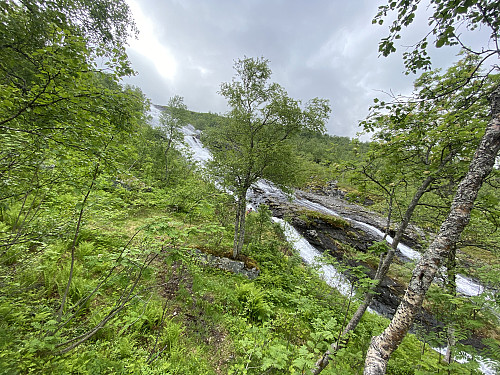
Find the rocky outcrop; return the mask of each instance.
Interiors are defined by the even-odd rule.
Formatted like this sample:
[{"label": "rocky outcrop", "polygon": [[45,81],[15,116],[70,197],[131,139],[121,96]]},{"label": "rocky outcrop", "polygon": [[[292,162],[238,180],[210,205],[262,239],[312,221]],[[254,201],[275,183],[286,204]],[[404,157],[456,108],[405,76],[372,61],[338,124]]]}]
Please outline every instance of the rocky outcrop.
[{"label": "rocky outcrop", "polygon": [[[255,205],[264,204],[268,205],[274,215],[281,218],[294,217],[296,212],[302,209],[309,209],[316,210],[310,204],[317,204],[336,213],[342,217],[368,224],[378,229],[383,232],[387,231],[389,235],[394,236],[395,232],[395,226],[394,222],[387,230],[387,221],[381,215],[370,210],[363,206],[351,203],[342,198],[345,196],[332,183],[325,192],[308,192],[297,190],[287,196],[280,190],[272,186],[272,184],[258,184],[252,188],[248,196],[249,201]],[[427,241],[425,232],[421,229],[410,224],[401,242],[416,250],[422,249],[422,244]],[[357,227],[369,237],[370,233],[360,226]]]},{"label": "rocky outcrop", "polygon": [[249,279],[255,279],[259,275],[260,271],[256,268],[252,268],[250,269],[246,267],[244,262],[230,259],[225,257],[221,257],[210,254],[204,253],[198,250],[197,249],[196,253],[202,263],[207,265],[237,274],[241,274]]},{"label": "rocky outcrop", "polygon": [[[297,211],[301,215],[290,218],[290,222],[294,227],[309,243],[322,252],[326,252],[332,256],[341,264],[347,266],[344,274],[353,282],[358,281],[359,275],[348,271],[351,269],[362,269],[363,274],[373,278],[376,270],[375,265],[367,263],[353,257],[353,251],[366,253],[371,245],[379,239],[372,234],[354,226],[348,223],[344,226],[335,225],[330,222],[324,217],[304,218],[304,211]],[[404,286],[397,283],[391,279],[386,277],[382,282],[377,289],[377,295],[373,304],[372,308],[385,316],[391,316],[394,312],[404,291]]]},{"label": "rocky outcrop", "polygon": [[[341,216],[365,223],[373,226],[384,232],[387,230],[387,221],[378,214],[366,208],[366,207],[350,203],[336,196],[328,195],[323,195],[309,192],[297,191],[295,196],[314,202],[318,203],[325,207],[329,208],[336,212]],[[426,242],[426,234],[422,229],[410,224],[406,231],[402,241],[406,245],[418,250],[422,248],[422,243]],[[388,230],[389,235],[394,236],[395,234],[394,222]]]},{"label": "rocky outcrop", "polygon": [[[257,196],[258,202],[252,202],[256,205],[265,203],[277,218],[288,219],[291,225],[312,245],[321,252],[327,252],[342,264],[352,269],[362,267],[364,274],[373,278],[377,265],[358,260],[352,256],[353,251],[365,253],[374,242],[380,241],[380,237],[352,221],[347,221],[327,212],[320,212],[323,208],[329,209],[343,217],[371,225],[383,231],[386,225],[383,219],[377,214],[361,206],[347,202],[335,194],[325,195],[300,191],[295,191],[293,195],[287,196],[266,186],[255,187],[250,199]],[[387,317],[392,316],[405,290],[405,285],[400,284],[390,278],[386,277],[377,288],[377,295],[371,306],[374,310]],[[412,228],[404,239],[405,244],[412,247],[420,247],[419,243],[424,239],[423,233],[417,228]],[[436,325],[435,320],[424,311],[420,317],[424,325]],[[346,270],[344,274],[352,281],[356,281],[358,276]],[[310,202],[317,203],[317,207],[311,206]]]}]

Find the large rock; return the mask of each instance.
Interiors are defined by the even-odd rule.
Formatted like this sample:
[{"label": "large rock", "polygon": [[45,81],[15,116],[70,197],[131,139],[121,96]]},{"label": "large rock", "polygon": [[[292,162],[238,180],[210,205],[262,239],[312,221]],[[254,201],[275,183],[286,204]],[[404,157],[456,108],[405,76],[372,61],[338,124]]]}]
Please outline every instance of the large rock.
[{"label": "large rock", "polygon": [[[318,209],[325,208],[329,209],[344,217],[369,224],[383,231],[385,223],[379,215],[364,208],[331,195],[326,196],[318,194],[295,191],[293,195],[288,196],[272,186],[262,185],[254,188],[249,200],[255,205],[266,204],[277,218],[288,219],[290,223],[307,241],[321,252],[327,252],[348,269],[361,266],[364,274],[373,278],[376,266],[353,258],[351,249],[365,253],[374,242],[381,241],[379,237],[362,226],[323,212],[314,211],[314,206],[309,203],[319,203]],[[377,293],[372,308],[385,316],[391,317],[397,307],[405,287],[386,277],[377,288]],[[413,233],[404,240],[409,245],[415,244],[421,240],[418,234]],[[352,281],[357,281],[358,276],[345,270],[344,274]],[[254,196],[258,201],[252,200]]]},{"label": "large rock", "polygon": [[[274,214],[278,217],[282,217],[286,216],[289,210],[295,211],[302,208],[315,209],[311,204],[321,205],[322,207],[333,211],[343,217],[365,223],[375,227],[384,232],[387,230],[387,220],[379,214],[372,211],[363,206],[349,202],[343,199],[345,195],[332,183],[331,186],[326,186],[325,191],[311,192],[307,192],[299,190],[295,190],[287,195],[282,191],[270,183],[260,181],[251,188],[247,197],[250,202],[256,206],[263,204],[268,205]],[[421,244],[428,240],[423,230],[410,224],[401,242],[417,250],[421,248]],[[392,237],[395,233],[395,223],[392,223],[388,231]]]},{"label": "large rock", "polygon": [[[340,198],[329,195],[324,195],[301,191],[297,191],[295,195],[300,198],[306,199],[312,202],[318,203],[325,207],[329,208],[344,217],[365,223],[373,226],[384,232],[387,230],[387,220],[376,213],[360,205],[350,203]],[[420,228],[410,224],[407,229],[403,237],[402,242],[408,246],[417,250],[422,248],[422,243],[426,242],[426,233]],[[388,230],[389,235],[394,236],[395,234],[394,222]]]},{"label": "large rock", "polygon": [[[373,278],[375,271],[374,266],[345,255],[349,252],[349,247],[361,252],[366,252],[369,246],[381,239],[361,225],[336,219],[335,215],[325,215],[326,210],[331,210],[343,217],[368,224],[384,232],[387,225],[386,220],[376,213],[362,206],[348,202],[343,199],[343,195],[333,190],[313,193],[296,190],[293,194],[287,195],[271,185],[259,184],[249,195],[249,201],[255,206],[262,204],[267,204],[274,216],[287,219],[304,238],[321,252],[327,252],[348,268],[362,266],[365,274]],[[376,290],[377,294],[370,307],[384,316],[391,318],[395,311],[405,290],[406,286],[386,277],[379,285]],[[402,241],[406,245],[419,250],[428,239],[420,228],[410,225]],[[416,320],[420,328],[429,331],[438,331],[443,328],[442,323],[438,321],[426,309],[421,309]],[[483,346],[478,338],[474,337],[461,341],[479,348]],[[343,273],[352,281],[356,281],[357,276],[347,271]],[[394,228],[389,228],[389,235],[394,236]],[[315,208],[324,213],[313,212]],[[402,262],[396,258],[394,262]]]},{"label": "large rock", "polygon": [[201,252],[202,251],[197,250],[196,252],[201,262],[210,266],[234,273],[242,275],[250,279],[255,279],[259,275],[260,271],[256,268],[249,269],[245,267],[245,263],[242,261],[233,260],[225,257],[221,257]]}]

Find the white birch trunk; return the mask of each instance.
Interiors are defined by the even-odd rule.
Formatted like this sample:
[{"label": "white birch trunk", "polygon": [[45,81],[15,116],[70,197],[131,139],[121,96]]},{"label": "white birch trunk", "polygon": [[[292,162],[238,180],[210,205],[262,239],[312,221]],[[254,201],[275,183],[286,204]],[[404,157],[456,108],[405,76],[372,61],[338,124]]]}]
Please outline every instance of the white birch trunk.
[{"label": "white birch trunk", "polygon": [[466,175],[459,185],[448,216],[442,225],[438,234],[416,267],[404,296],[391,322],[382,334],[373,338],[367,353],[365,364],[364,375],[374,375],[385,374],[387,363],[392,352],[397,348],[412,325],[415,315],[421,307],[426,293],[440,266],[446,259],[449,253],[454,247],[470,218],[470,213],[479,190],[484,180],[490,173],[493,168],[500,146],[500,85],[494,92],[491,99],[492,117],[480,142]]}]

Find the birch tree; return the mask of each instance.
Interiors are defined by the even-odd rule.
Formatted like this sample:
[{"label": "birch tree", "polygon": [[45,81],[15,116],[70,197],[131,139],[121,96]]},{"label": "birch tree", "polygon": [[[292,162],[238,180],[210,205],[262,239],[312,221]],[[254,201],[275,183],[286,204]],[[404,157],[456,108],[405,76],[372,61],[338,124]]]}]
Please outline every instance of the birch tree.
[{"label": "birch tree", "polygon": [[[440,266],[446,261],[469,221],[474,202],[484,181],[492,171],[500,146],[500,86],[496,85],[492,90],[484,90],[482,95],[489,97],[491,105],[491,117],[470,164],[468,171],[458,186],[448,215],[435,238],[415,268],[404,296],[391,322],[382,334],[373,338],[366,356],[364,375],[384,374],[391,353],[397,348],[412,325],[415,315],[421,307],[425,296]],[[500,56],[499,39],[500,19],[498,15],[498,1],[476,0],[444,1],[430,0],[432,15],[429,19],[430,32],[403,56],[408,72],[415,72],[419,69],[428,69],[432,63],[427,51],[431,36],[435,37],[434,43],[436,47],[460,45],[470,53],[476,54],[480,58],[475,68],[470,74],[471,78],[483,68],[486,72],[485,77],[498,72],[497,60]],[[397,18],[390,27],[388,37],[383,39],[379,46],[379,51],[386,56],[395,51],[394,42],[401,37],[400,33],[403,27],[409,26],[414,20],[420,1],[416,0],[391,1],[385,6],[380,7],[374,22],[382,24],[388,13],[397,11]],[[488,42],[475,51],[463,43],[463,32],[475,29],[480,26],[491,30]],[[434,97],[450,95],[460,87],[465,87],[471,83],[471,79],[467,77],[448,87],[435,87],[430,94]]]},{"label": "birch tree", "polygon": [[164,141],[163,148],[165,167],[165,180],[167,184],[169,180],[170,168],[171,161],[170,158],[170,154],[175,142],[183,142],[183,135],[181,128],[187,124],[186,114],[187,110],[187,106],[184,104],[183,97],[176,95],[170,98],[166,107],[160,116],[160,125],[161,135]]},{"label": "birch tree", "polygon": [[[399,220],[392,243],[387,252],[381,255],[379,264],[374,277],[375,285],[366,292],[360,305],[342,332],[345,335],[356,328],[366,310],[375,296],[376,288],[385,277],[396,253],[397,248],[416,211],[428,195],[437,192],[441,195],[444,188],[457,181],[466,173],[467,165],[466,160],[470,160],[480,139],[480,133],[489,120],[489,104],[486,98],[477,98],[473,103],[469,103],[470,98],[477,97],[485,87],[492,87],[499,81],[482,77],[472,78],[476,82],[472,86],[456,90],[453,94],[429,101],[426,97],[432,88],[438,86],[448,86],[461,78],[468,78],[478,61],[475,56],[467,56],[444,73],[433,71],[424,73],[415,81],[415,92],[411,97],[397,98],[391,103],[386,103],[376,100],[376,105],[372,107],[372,113],[363,124],[365,129],[373,133],[370,148],[358,170],[365,182],[368,191],[382,190],[387,199],[387,227],[391,226],[391,221]],[[312,374],[319,374],[328,363],[328,359],[340,348],[335,342],[317,362]],[[457,118],[461,125],[459,129],[456,125]]]},{"label": "birch tree", "polygon": [[473,207],[475,198],[484,180],[489,174],[493,168],[497,154],[500,149],[500,90],[498,86],[491,98],[492,106],[492,118],[471,163],[469,170],[464,179],[460,183],[454,198],[449,215],[442,225],[438,234],[425,253],[421,260],[414,269],[411,279],[402,301],[397,310],[390,324],[382,334],[373,338],[367,353],[364,374],[384,374],[390,355],[399,345],[411,326],[415,316],[422,305],[425,296],[436,274],[454,247],[470,218],[470,213]]},{"label": "birch tree", "polygon": [[268,60],[263,58],[244,58],[236,61],[234,67],[236,74],[231,82],[222,84],[219,93],[227,99],[231,111],[227,114],[228,120],[208,132],[207,140],[213,155],[211,166],[213,173],[224,186],[235,195],[236,205],[233,257],[237,257],[243,246],[245,230],[246,195],[250,186],[262,177],[283,186],[293,182],[297,168],[293,146],[293,137],[303,130],[324,131],[324,125],[330,113],[328,100],[314,98],[303,106],[300,100],[292,99],[279,84],[271,82],[271,71]]}]

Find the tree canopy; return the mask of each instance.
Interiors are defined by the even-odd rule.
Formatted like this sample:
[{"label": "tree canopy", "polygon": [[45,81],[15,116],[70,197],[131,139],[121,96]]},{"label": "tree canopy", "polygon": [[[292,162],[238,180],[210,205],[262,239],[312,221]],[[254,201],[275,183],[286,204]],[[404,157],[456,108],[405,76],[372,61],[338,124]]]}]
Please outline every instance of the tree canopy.
[{"label": "tree canopy", "polygon": [[[123,44],[132,24],[127,6],[122,1],[42,1],[28,0],[16,2],[3,2],[0,6],[0,48],[2,55],[0,68],[0,215],[13,211],[18,213],[15,223],[16,233],[3,239],[0,249],[5,252],[21,243],[41,241],[44,236],[64,229],[54,215],[52,223],[46,223],[43,231],[34,232],[31,227],[36,224],[46,202],[57,196],[57,189],[71,186],[87,198],[97,178],[104,169],[117,169],[117,162],[130,151],[122,146],[137,129],[143,118],[145,100],[140,90],[119,85],[121,75],[131,73]],[[97,68],[96,56],[106,56],[107,62],[104,68]],[[60,214],[76,208],[64,207]]]},{"label": "tree canopy", "polygon": [[[470,53],[480,56],[479,64],[482,65],[486,60],[499,54],[498,44],[500,35],[500,23],[498,15],[499,3],[494,0],[432,0],[428,1],[430,15],[428,19],[429,30],[416,44],[403,54],[404,63],[408,71],[415,73],[421,69],[430,69],[432,63],[428,53],[430,38],[434,38],[433,43],[436,48],[459,45]],[[386,5],[380,6],[378,12],[372,22],[382,25],[388,14],[396,13],[395,19],[389,27],[389,35],[381,40],[379,44],[379,50],[384,57],[396,51],[395,42],[400,39],[403,28],[409,27],[415,21],[418,9],[425,6],[421,0],[389,0]],[[482,44],[474,48],[466,45],[463,36],[480,28],[487,28],[490,32],[488,40],[484,40]]]},{"label": "tree canopy", "polygon": [[263,177],[277,184],[286,185],[293,181],[297,164],[294,157],[292,138],[301,131],[307,129],[322,132],[330,110],[327,100],[316,98],[308,101],[303,108],[300,101],[291,98],[279,84],[271,82],[271,71],[268,60],[261,58],[244,58],[236,61],[234,67],[236,74],[231,82],[221,84],[220,94],[226,98],[231,109],[227,116],[229,120],[210,130],[207,138],[214,157],[211,166],[214,174],[224,186],[234,194],[238,202],[233,256],[237,256],[243,244],[246,201],[246,194],[251,185]]}]

